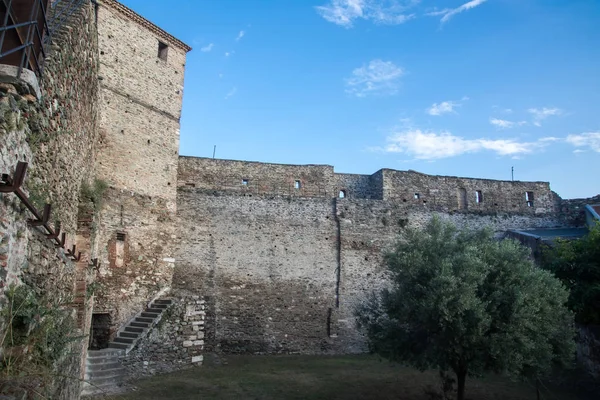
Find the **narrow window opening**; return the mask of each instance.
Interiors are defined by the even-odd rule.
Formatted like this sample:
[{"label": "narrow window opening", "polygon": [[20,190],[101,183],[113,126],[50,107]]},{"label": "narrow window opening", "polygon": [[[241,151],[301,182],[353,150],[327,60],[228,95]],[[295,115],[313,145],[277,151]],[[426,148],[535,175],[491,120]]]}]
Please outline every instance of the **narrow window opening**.
[{"label": "narrow window opening", "polygon": [[414,199],[420,199],[420,194],[419,193],[415,193],[414,195]]},{"label": "narrow window opening", "polygon": [[117,241],[119,241],[124,242],[126,239],[126,234],[121,232],[117,232],[116,237]]},{"label": "narrow window opening", "polygon": [[242,179],[242,185],[244,186],[248,186],[249,182],[248,179]]},{"label": "narrow window opening", "polygon": [[186,183],[187,186],[194,187],[196,186],[195,183],[188,183],[190,182]]},{"label": "narrow window opening", "polygon": [[294,188],[296,189],[300,189],[301,187],[301,181],[299,180],[295,180],[294,184]]},{"label": "narrow window opening", "polygon": [[525,191],[525,196],[528,208],[529,207],[533,207],[534,203],[534,193],[529,191],[527,191],[526,193]]},{"label": "narrow window opening", "polygon": [[345,190],[341,190],[339,193],[339,198],[342,199],[346,198],[347,195]]},{"label": "narrow window opening", "polygon": [[164,43],[159,41],[158,44],[158,58],[164,61],[167,61],[168,53],[168,45]]},{"label": "narrow window opening", "polygon": [[479,191],[479,190],[475,192],[476,203],[478,203],[478,204],[483,202],[483,198],[482,191]]}]

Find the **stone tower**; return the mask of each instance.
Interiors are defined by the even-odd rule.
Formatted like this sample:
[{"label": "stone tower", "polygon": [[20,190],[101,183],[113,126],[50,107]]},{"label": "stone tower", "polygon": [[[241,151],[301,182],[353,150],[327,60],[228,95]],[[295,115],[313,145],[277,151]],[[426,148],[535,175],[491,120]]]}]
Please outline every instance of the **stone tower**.
[{"label": "stone tower", "polygon": [[151,300],[170,287],[174,264],[173,251],[175,237],[176,188],[180,122],[186,54],[191,48],[182,42],[115,0],[101,0],[97,9],[99,50],[100,124],[100,141],[96,167],[98,179],[104,181],[109,185],[102,208],[96,240],[100,288],[96,293],[96,302],[94,308],[94,324],[103,323],[112,333]]}]

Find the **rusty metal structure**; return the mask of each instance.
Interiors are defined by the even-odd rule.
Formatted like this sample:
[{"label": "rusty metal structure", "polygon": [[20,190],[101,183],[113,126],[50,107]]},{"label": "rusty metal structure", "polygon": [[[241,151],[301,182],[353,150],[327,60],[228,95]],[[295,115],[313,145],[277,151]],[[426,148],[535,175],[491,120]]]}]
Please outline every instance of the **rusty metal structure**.
[{"label": "rusty metal structure", "polygon": [[45,231],[46,237],[50,240],[54,241],[57,248],[64,250],[66,256],[75,261],[81,260],[81,252],[77,253],[75,244],[69,249],[65,249],[66,241],[66,233],[60,233],[60,223],[56,223],[54,227],[50,227],[51,204],[45,204],[43,212],[40,213],[21,188],[24,181],[27,169],[28,163],[24,162],[18,162],[13,177],[3,173],[0,177],[0,193],[14,193],[31,213],[34,218],[28,220],[29,226],[40,228]]},{"label": "rusty metal structure", "polygon": [[49,46],[52,37],[68,19],[86,0],[0,0],[0,63],[17,67],[17,79],[21,76],[23,69],[28,69],[34,72],[39,78],[43,73],[44,60],[47,56]]}]

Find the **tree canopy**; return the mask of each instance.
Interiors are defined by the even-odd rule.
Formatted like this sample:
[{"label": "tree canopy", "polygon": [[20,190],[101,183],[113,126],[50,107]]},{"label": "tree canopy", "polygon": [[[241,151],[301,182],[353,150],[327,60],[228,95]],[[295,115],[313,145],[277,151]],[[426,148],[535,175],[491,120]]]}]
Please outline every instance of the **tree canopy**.
[{"label": "tree canopy", "polygon": [[375,293],[356,309],[359,325],[366,331],[371,350],[386,358],[422,369],[437,368],[441,371],[454,371],[458,384],[458,400],[464,399],[465,376],[491,371],[516,376],[539,376],[549,371],[555,363],[570,364],[575,351],[572,313],[567,308],[568,291],[551,273],[536,267],[530,259],[528,249],[511,240],[497,241],[490,230],[458,230],[455,226],[435,217],[422,230],[409,228],[403,230],[394,250],[386,255],[385,261],[390,273],[390,286],[379,293]]},{"label": "tree canopy", "polygon": [[555,274],[570,289],[569,306],[576,314],[576,321],[585,324],[600,324],[600,223],[597,223],[584,238],[576,240],[559,240],[552,246],[545,249],[542,254],[542,266]]}]

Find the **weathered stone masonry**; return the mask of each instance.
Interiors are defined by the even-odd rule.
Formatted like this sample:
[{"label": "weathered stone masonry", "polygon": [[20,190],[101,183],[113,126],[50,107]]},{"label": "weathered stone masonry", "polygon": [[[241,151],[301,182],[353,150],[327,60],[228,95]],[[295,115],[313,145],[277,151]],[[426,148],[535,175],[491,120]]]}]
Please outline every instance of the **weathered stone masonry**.
[{"label": "weathered stone masonry", "polygon": [[207,349],[228,352],[274,353],[279,352],[318,353],[364,351],[364,341],[355,328],[352,313],[353,306],[364,294],[385,284],[385,274],[381,267],[382,253],[393,244],[398,230],[404,226],[421,226],[435,213],[460,225],[472,227],[490,226],[499,234],[514,228],[552,227],[565,225],[558,215],[562,200],[543,182],[515,182],[427,175],[412,171],[381,170],[372,175],[337,174],[330,165],[286,165],[181,157],[179,163],[177,206],[178,245],[173,286],[175,293],[206,295],[208,308],[206,327]]},{"label": "weathered stone masonry", "polygon": [[[29,227],[25,221],[31,217],[13,194],[0,194],[0,299],[4,305],[4,292],[9,285],[24,282],[33,287],[37,294],[57,303],[67,306],[85,290],[86,283],[90,278],[86,266],[93,252],[92,235],[88,222],[81,220],[91,218],[78,213],[81,206],[80,188],[83,183],[90,183],[94,176],[95,144],[97,140],[98,106],[98,63],[97,38],[93,4],[84,3],[53,37],[43,77],[39,84],[42,97],[38,99],[35,92],[20,84],[0,83],[0,172],[13,173],[17,161],[27,161],[29,167],[24,189],[40,209],[45,201],[53,205],[51,222],[60,221],[62,231],[67,233],[68,247],[75,243],[85,256],[76,264],[69,260],[36,228]],[[56,378],[51,397],[55,399],[74,399],[79,395],[79,382],[75,379],[81,375],[80,358],[88,344],[85,340],[73,344],[72,352],[64,357],[56,367],[63,378]],[[84,315],[78,315],[81,331],[74,335],[86,334],[88,330]]]},{"label": "weathered stone masonry", "polygon": [[100,69],[100,132],[99,155],[96,166],[98,177],[110,185],[99,223],[99,280],[102,289],[96,297],[95,313],[109,313],[111,335],[155,296],[170,285],[174,264],[173,252],[175,235],[175,225],[177,166],[179,143],[179,122],[182,102],[185,61],[188,46],[114,0],[102,0],[97,13]]}]

